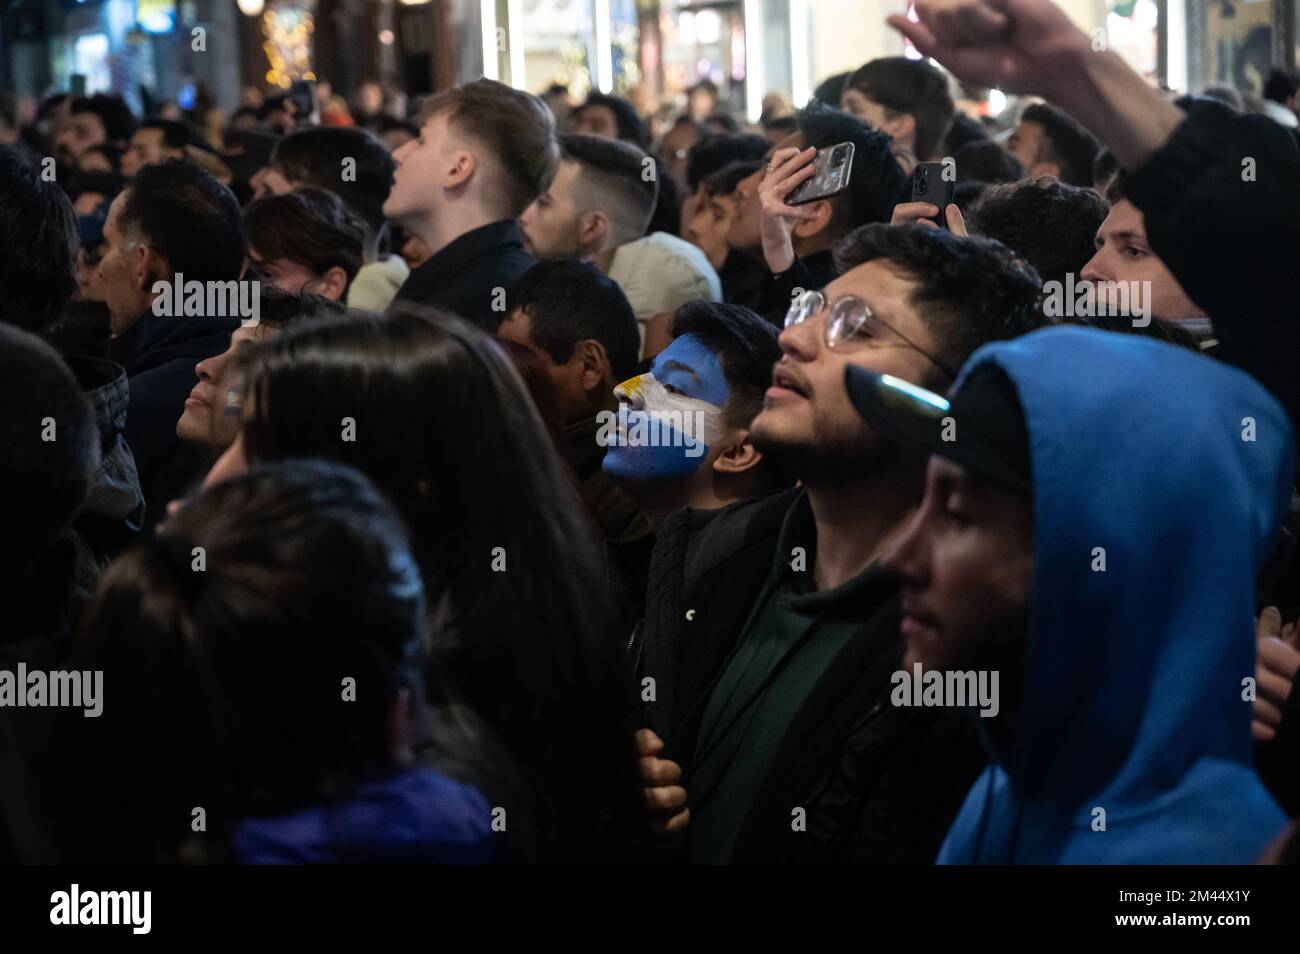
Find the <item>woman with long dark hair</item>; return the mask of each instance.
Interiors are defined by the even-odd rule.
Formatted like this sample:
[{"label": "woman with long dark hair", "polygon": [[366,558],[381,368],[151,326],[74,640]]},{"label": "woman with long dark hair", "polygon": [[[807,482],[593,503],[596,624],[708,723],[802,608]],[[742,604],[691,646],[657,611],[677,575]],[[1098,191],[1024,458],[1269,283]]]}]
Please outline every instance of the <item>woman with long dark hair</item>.
[{"label": "woman with long dark hair", "polygon": [[321,461],[285,461],[219,484],[177,510],[158,534],[114,562],[101,579],[71,653],[70,671],[103,676],[87,719],[79,708],[62,718],[46,763],[57,767],[49,792],[53,833],[70,863],[291,862],[324,863],[490,862],[497,857],[489,806],[478,790],[413,764],[410,708],[421,692],[419,666],[426,614],[421,578],[400,519],[364,477],[352,468]]},{"label": "woman with long dark hair", "polygon": [[449,314],[401,311],[382,317],[355,317],[318,323],[259,347],[248,367],[241,435],[209,477],[210,482],[255,462],[307,455],[343,460],[361,469],[393,500],[412,533],[429,595],[432,623],[426,670],[432,722],[423,758],[480,788],[498,809],[497,828],[512,860],[548,862],[620,862],[639,858],[647,825],[634,741],[629,674],[606,585],[601,552],[573,485],[516,371],[493,339]]}]

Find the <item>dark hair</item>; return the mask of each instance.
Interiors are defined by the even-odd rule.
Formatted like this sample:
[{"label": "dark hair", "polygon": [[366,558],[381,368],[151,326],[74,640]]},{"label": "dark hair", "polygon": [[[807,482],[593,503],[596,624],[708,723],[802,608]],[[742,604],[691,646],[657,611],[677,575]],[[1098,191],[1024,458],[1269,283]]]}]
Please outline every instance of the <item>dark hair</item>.
[{"label": "dark hair", "polygon": [[410,121],[389,116],[382,116],[374,130],[380,135],[395,131],[404,131],[416,139],[420,134],[419,127]]},{"label": "dark hair", "polygon": [[711,174],[703,180],[705,189],[709,196],[729,196],[733,194],[741,181],[751,175],[764,165],[761,159],[733,162]]},{"label": "dark hair", "polygon": [[73,202],[82,195],[88,193],[100,194],[110,201],[125,187],[126,179],[118,173],[93,170],[92,171],[75,171],[69,179],[66,189],[68,196]]},{"label": "dark hair", "polygon": [[832,108],[839,109],[844,89],[851,75],[851,71],[845,71],[826,78],[819,83],[812,92],[812,99]]},{"label": "dark hair", "polygon": [[970,231],[998,241],[1026,259],[1038,272],[1043,281],[1064,281],[1067,273],[1079,274],[1095,254],[1095,235],[1109,213],[1109,204],[1092,189],[1070,186],[1051,177],[989,187],[971,209],[968,218]]},{"label": "dark hair", "polygon": [[1283,103],[1295,95],[1297,91],[1298,85],[1296,77],[1284,70],[1275,68],[1271,70],[1264,82],[1262,93],[1264,99],[1276,102]]},{"label": "dark hair", "polygon": [[635,315],[622,289],[612,280],[588,263],[572,259],[555,259],[538,263],[524,273],[508,294],[508,309],[522,308],[529,315],[532,341],[559,365],[569,361],[579,340],[595,339],[604,347],[617,380],[621,381],[633,375],[639,359],[640,341]]},{"label": "dark hair", "polygon": [[244,211],[244,221],[248,247],[268,262],[283,259],[302,264],[319,276],[335,267],[343,268],[349,286],[363,264],[366,230],[364,223],[349,213],[338,196],[322,189],[307,187],[280,195],[265,196],[254,201]]},{"label": "dark hair", "polygon": [[50,94],[44,99],[38,108],[36,119],[39,123],[46,119],[65,102],[69,100],[71,94],[64,92]]},{"label": "dark hair", "polygon": [[959,150],[968,145],[991,141],[989,135],[982,123],[958,111],[955,115],[944,143],[944,152],[946,156],[956,156]]},{"label": "dark hair", "polygon": [[1114,202],[1114,199],[1110,199],[1109,192],[1113,177],[1120,173],[1121,169],[1118,159],[1110,149],[1102,147],[1098,153],[1094,161],[1092,169],[1092,186],[1098,191],[1106,194],[1109,201]]},{"label": "dark hair", "polygon": [[958,206],[964,216],[969,214],[969,210],[983,193],[990,187],[989,183],[980,181],[969,181],[963,182],[959,181],[954,187],[952,199],[952,203]]},{"label": "dark hair", "polygon": [[481,79],[436,94],[424,102],[416,119],[419,125],[440,114],[447,114],[449,122],[465,135],[483,144],[500,170],[503,180],[494,191],[502,197],[499,210],[503,218],[516,218],[549,186],[558,165],[559,151],[552,112],[540,98],[493,80]]},{"label": "dark hair", "polygon": [[791,135],[798,131],[798,124],[793,114],[776,117],[764,123],[763,126],[765,132],[776,132],[782,134],[783,137]]},{"label": "dark hair", "polygon": [[749,309],[738,305],[695,300],[685,303],[676,312],[670,326],[670,336],[675,339],[687,335],[696,336],[711,351],[718,355],[731,392],[723,417],[729,427],[747,428],[762,408],[765,392],[771,383],[772,369],[781,356],[777,330],[773,324]]},{"label": "dark hair", "polygon": [[74,376],[51,346],[23,330],[0,323],[0,460],[0,523],[4,528],[0,559],[0,589],[7,589],[71,524],[89,493],[98,461],[99,438],[93,415]]},{"label": "dark hair", "polygon": [[109,142],[124,143],[130,139],[136,128],[136,119],[127,104],[120,96],[103,93],[98,93],[89,97],[77,97],[72,100],[69,114],[92,113],[99,117],[106,133],[106,138]]},{"label": "dark hair", "polygon": [[154,119],[147,119],[140,124],[139,129],[158,129],[162,134],[162,141],[164,146],[171,149],[183,149],[188,145],[194,144],[195,137],[189,127],[178,121],[152,118]]},{"label": "dark hair", "polygon": [[[337,195],[352,213],[364,222],[371,237],[378,235],[385,222],[383,207],[391,189],[396,164],[382,142],[362,128],[324,126],[294,132],[277,142],[270,163],[293,183],[324,189]],[[344,177],[345,163],[352,159],[354,175]]]},{"label": "dark hair", "polygon": [[740,133],[740,126],[737,120],[727,112],[713,112],[701,122],[701,129],[716,134],[733,135]]},{"label": "dark hair", "polygon": [[914,60],[899,56],[874,59],[855,71],[846,82],[844,90],[855,89],[868,99],[895,114],[913,115],[916,124],[915,141],[916,156],[923,161],[935,156],[946,137],[956,111],[947,76],[936,67],[923,60]]},{"label": "dark hair", "polygon": [[173,273],[183,273],[187,280],[212,281],[238,280],[243,269],[245,248],[241,211],[234,194],[208,171],[186,160],[170,159],[143,168],[126,190],[120,226],[124,234],[137,236],[165,259]]},{"label": "dark hair", "polygon": [[592,106],[598,106],[610,109],[616,120],[619,139],[633,144],[644,150],[648,148],[649,143],[647,131],[632,103],[624,97],[595,92],[589,95],[585,102],[574,110],[575,115]]},{"label": "dark hair", "polygon": [[291,106],[290,97],[286,94],[267,96],[262,103],[256,110],[256,116],[259,121],[269,118],[274,112],[285,111]]},{"label": "dark hair", "polygon": [[[80,831],[67,850],[89,861],[225,860],[230,825],[242,817],[275,815],[347,796],[358,784],[393,772],[388,726],[392,706],[403,688],[419,699],[419,655],[425,608],[419,571],[398,516],[364,477],[350,467],[319,461],[285,461],[215,485],[170,518],[157,536],[120,558],[104,573],[75,643],[72,659],[78,669],[101,670],[112,688],[99,717],[86,721],[79,710],[65,721],[62,746],[71,773],[99,784],[65,793]],[[208,833],[195,840],[190,831],[192,805],[205,808]],[[354,680],[355,696],[340,704],[346,679]],[[196,548],[201,548],[203,570],[195,572]]]},{"label": "dark hair", "polygon": [[894,205],[906,199],[909,181],[893,155],[889,137],[849,114],[831,109],[814,102],[796,114],[805,147],[826,148],[846,141],[854,143],[849,189],[829,199],[833,210],[830,232],[832,240],[865,223],[891,221]]},{"label": "dark hair", "polygon": [[297,325],[326,318],[341,317],[348,313],[344,303],[311,293],[290,293],[270,285],[261,285],[259,299],[259,324],[281,331]]},{"label": "dark hair", "polygon": [[1105,198],[1112,206],[1125,199],[1125,191],[1129,175],[1126,169],[1117,168],[1107,183],[1105,189]]},{"label": "dark hair", "polygon": [[646,235],[663,232],[676,236],[681,234],[681,207],[687,197],[686,187],[676,176],[669,172],[664,162],[656,156],[652,156],[655,166],[658,191],[654,210],[646,230]]},{"label": "dark hair", "polygon": [[609,217],[616,244],[624,244],[644,236],[658,197],[659,175],[646,176],[646,153],[629,143],[586,135],[564,135],[559,139],[563,159],[577,163],[580,167],[580,183],[574,201],[580,209],[603,211]]},{"label": "dark hair", "polygon": [[0,123],[11,129],[17,129],[18,127],[16,102],[13,96],[9,92],[0,91]]},{"label": "dark hair", "polygon": [[1021,122],[1031,122],[1040,125],[1044,132],[1044,144],[1039,153],[1039,160],[1057,163],[1061,170],[1061,180],[1077,186],[1090,186],[1092,182],[1092,171],[1093,163],[1101,146],[1098,140],[1079,122],[1059,108],[1046,103],[1035,103],[1026,108],[1021,116]]},{"label": "dark hair", "polygon": [[709,136],[698,141],[689,151],[687,161],[686,184],[690,192],[694,193],[700,183],[711,174],[736,161],[747,160],[762,160],[772,148],[770,142],[763,136],[755,134],[738,134]]},{"label": "dark hair", "polygon": [[[383,316],[350,316],[293,330],[259,345],[245,385],[250,398],[242,433],[251,461],[314,453],[358,465],[397,506],[415,539],[429,594],[437,594],[430,645],[428,688],[435,701],[465,704],[499,736],[537,798],[542,852],[546,861],[628,860],[644,830],[645,818],[630,712],[630,676],[605,581],[601,551],[564,468],[518,376],[494,340],[451,314],[398,308]],[[355,422],[354,441],[340,441],[340,420],[347,416]],[[491,568],[499,555],[506,560],[502,573]]]},{"label": "dark hair", "polygon": [[983,343],[1017,337],[1045,324],[1039,306],[1042,281],[1037,272],[1001,243],[981,237],[963,238],[944,231],[914,225],[894,226],[871,224],[855,230],[833,248],[839,273],[873,260],[884,259],[907,273],[918,285],[909,298],[921,311],[947,365],[956,369]]},{"label": "dark hair", "polygon": [[76,276],[77,236],[75,217],[71,202],[55,182],[47,181],[19,148],[0,145],[0,321],[39,333],[55,324],[78,288]]},{"label": "dark hair", "polygon": [[958,150],[955,156],[957,182],[1012,183],[1024,179],[1025,171],[1020,161],[991,139],[969,143]]}]

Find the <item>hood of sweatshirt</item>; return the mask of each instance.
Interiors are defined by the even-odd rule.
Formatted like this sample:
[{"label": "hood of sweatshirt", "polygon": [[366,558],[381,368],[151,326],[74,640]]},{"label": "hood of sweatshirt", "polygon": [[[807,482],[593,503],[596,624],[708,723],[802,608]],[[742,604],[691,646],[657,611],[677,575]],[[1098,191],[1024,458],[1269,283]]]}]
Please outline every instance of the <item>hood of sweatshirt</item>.
[{"label": "hood of sweatshirt", "polygon": [[956,384],[986,362],[1000,366],[1016,388],[1026,419],[1034,484],[1035,564],[1022,694],[1012,730],[985,733],[995,762],[973,788],[940,853],[941,862],[1251,862],[1283,824],[1283,817],[1253,773],[1248,680],[1255,676],[1254,581],[1286,511],[1291,489],[1294,438],[1284,410],[1252,377],[1204,356],[1147,338],[1060,326],[978,350]]}]

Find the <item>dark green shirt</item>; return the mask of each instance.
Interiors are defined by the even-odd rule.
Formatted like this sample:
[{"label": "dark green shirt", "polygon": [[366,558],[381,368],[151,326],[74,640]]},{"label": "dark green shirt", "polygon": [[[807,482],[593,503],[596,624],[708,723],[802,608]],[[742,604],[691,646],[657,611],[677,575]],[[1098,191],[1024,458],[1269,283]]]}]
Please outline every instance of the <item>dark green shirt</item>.
[{"label": "dark green shirt", "polygon": [[691,863],[727,863],[733,855],[735,843],[790,725],[835,658],[865,622],[858,596],[881,572],[874,566],[836,589],[817,593],[811,579],[816,530],[807,495],[799,496],[782,526],[773,571],[706,704],[695,749],[695,764],[686,784],[691,806],[689,849]]}]

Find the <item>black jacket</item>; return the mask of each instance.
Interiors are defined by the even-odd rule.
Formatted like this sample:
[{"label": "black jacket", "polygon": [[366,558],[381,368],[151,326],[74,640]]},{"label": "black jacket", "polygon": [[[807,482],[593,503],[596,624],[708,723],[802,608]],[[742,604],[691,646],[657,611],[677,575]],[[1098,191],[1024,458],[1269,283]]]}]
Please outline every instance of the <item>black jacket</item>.
[{"label": "black jacket", "polygon": [[176,425],[183,412],[185,400],[196,383],[196,363],[228,349],[232,332],[241,325],[239,318],[159,316],[148,310],[138,322],[113,340],[111,356],[127,373],[130,396],[124,434],[136,463],[145,502],[144,533],[151,533],[165,516],[167,503],[186,493],[203,472],[204,462],[200,452],[177,438]]},{"label": "black jacket", "polygon": [[1283,405],[1300,431],[1300,375],[1296,371],[1296,355],[1300,353],[1300,326],[1295,283],[1296,256],[1300,246],[1300,149],[1293,133],[1264,116],[1237,114],[1213,102],[1198,104],[1165,144],[1125,184],[1125,194],[1143,213],[1150,244],[1191,298],[1210,314],[1219,346],[1214,355],[1252,373]]},{"label": "black jacket", "polygon": [[[896,709],[890,703],[891,675],[900,668],[903,647],[896,594],[864,610],[862,627],[832,664],[796,717],[750,813],[738,843],[737,860],[755,863],[786,862],[931,863],[968,789],[986,761],[971,719],[948,709]],[[710,692],[772,570],[782,524],[805,491],[797,488],[712,511],[683,510],[668,519],[660,530],[650,569],[646,618],[633,649],[639,678],[655,678],[655,701],[645,705],[644,720],[666,743],[665,757],[678,761],[689,779],[699,725]],[[807,810],[807,831],[792,831],[791,805]]]},{"label": "black jacket", "polygon": [[803,258],[796,258],[789,269],[779,275],[769,274],[761,288],[755,310],[779,328],[784,327],[785,316],[798,291],[820,290],[835,278],[833,254],[829,249],[810,254]]},{"label": "black jacket", "polygon": [[515,283],[537,261],[524,250],[521,234],[515,222],[509,220],[489,224],[462,234],[412,272],[395,296],[395,301],[407,301],[448,310],[476,324],[489,333],[494,333],[504,316],[504,297]]}]

